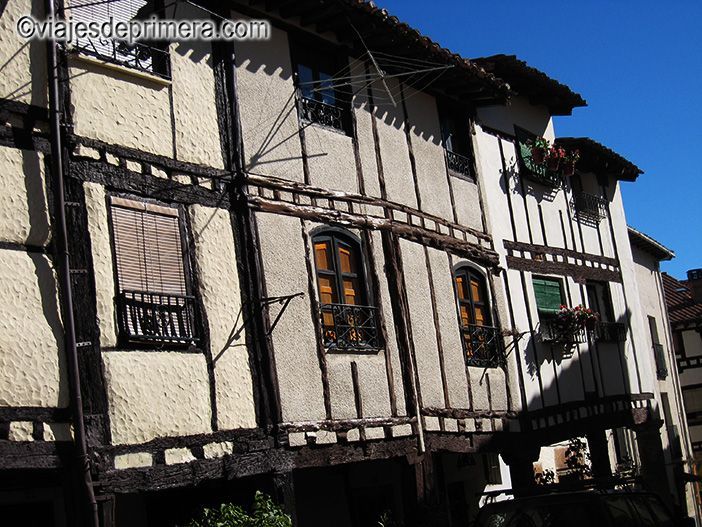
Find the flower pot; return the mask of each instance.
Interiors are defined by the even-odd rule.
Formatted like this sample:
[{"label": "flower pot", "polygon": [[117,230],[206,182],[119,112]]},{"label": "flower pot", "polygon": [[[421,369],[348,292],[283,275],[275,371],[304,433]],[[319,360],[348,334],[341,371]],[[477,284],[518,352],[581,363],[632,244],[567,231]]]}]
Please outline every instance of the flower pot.
[{"label": "flower pot", "polygon": [[552,172],[557,172],[559,168],[560,160],[559,158],[555,157],[550,157],[546,159],[546,165],[548,170]]},{"label": "flower pot", "polygon": [[546,149],[542,147],[532,146],[531,149],[531,161],[538,165],[543,164],[545,159],[546,153]]},{"label": "flower pot", "polygon": [[563,176],[565,176],[569,177],[574,175],[575,169],[575,162],[571,161],[565,161],[561,166],[561,171]]}]

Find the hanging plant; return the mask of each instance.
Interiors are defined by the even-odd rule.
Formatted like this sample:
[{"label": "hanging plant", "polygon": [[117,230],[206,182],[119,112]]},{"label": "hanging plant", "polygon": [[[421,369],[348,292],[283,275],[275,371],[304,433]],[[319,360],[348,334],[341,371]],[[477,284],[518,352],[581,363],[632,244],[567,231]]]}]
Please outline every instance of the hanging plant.
[{"label": "hanging plant", "polygon": [[579,332],[583,329],[594,330],[599,319],[599,315],[591,309],[581,305],[571,308],[562,304],[555,320],[558,331],[563,335],[573,335]]},{"label": "hanging plant", "polygon": [[578,149],[567,153],[565,157],[561,162],[561,172],[563,176],[573,176],[575,172],[575,166],[578,161],[580,157],[580,153]]},{"label": "hanging plant", "polygon": [[529,142],[529,146],[531,150],[531,160],[533,164],[539,165],[543,164],[546,158],[546,155],[550,147],[549,142],[545,138],[541,137],[537,137]]},{"label": "hanging plant", "polygon": [[546,158],[546,166],[549,171],[554,173],[558,172],[559,167],[562,161],[566,158],[567,154],[565,149],[554,145],[548,151]]}]

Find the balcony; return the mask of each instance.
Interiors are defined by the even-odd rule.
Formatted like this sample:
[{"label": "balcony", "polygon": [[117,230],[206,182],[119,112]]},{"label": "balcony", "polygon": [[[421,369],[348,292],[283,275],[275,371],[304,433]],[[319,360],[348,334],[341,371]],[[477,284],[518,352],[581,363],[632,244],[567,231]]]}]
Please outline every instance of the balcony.
[{"label": "balcony", "polygon": [[130,342],[173,343],[188,344],[198,340],[194,328],[195,302],[194,297],[185,295],[177,295],[129,290],[123,290],[117,298],[118,318],[120,334],[124,339]]},{"label": "balcony", "polygon": [[470,325],[462,327],[464,347],[467,365],[486,368],[497,367],[504,362],[503,343],[502,332],[500,328],[488,326]]},{"label": "balcony", "polygon": [[89,55],[104,61],[167,79],[171,78],[169,55],[167,49],[139,43],[130,44],[112,39],[100,39],[82,38],[73,44],[73,49],[85,55]]},{"label": "balcony", "polygon": [[602,322],[598,322],[595,331],[595,337],[598,341],[605,342],[624,342],[626,339],[626,327],[624,323]]},{"label": "balcony", "polygon": [[548,343],[572,345],[572,344],[583,343],[587,342],[587,331],[584,326],[580,327],[565,328],[554,318],[545,318],[540,321],[538,333],[541,341]]},{"label": "balcony", "polygon": [[368,351],[379,349],[380,343],[377,319],[377,308],[370,306],[363,306],[343,304],[323,304],[321,308],[322,334],[324,347],[331,350]]},{"label": "balcony", "polygon": [[445,152],[447,165],[450,172],[462,177],[472,178],[472,162],[470,158],[446,149]]},{"label": "balcony", "polygon": [[607,204],[606,200],[596,195],[581,192],[574,195],[574,207],[577,215],[584,219],[598,222],[607,217]]},{"label": "balcony", "polygon": [[346,124],[346,118],[347,112],[343,107],[332,105],[308,97],[300,96],[300,110],[301,118],[308,122],[332,128],[346,134],[347,129]]}]

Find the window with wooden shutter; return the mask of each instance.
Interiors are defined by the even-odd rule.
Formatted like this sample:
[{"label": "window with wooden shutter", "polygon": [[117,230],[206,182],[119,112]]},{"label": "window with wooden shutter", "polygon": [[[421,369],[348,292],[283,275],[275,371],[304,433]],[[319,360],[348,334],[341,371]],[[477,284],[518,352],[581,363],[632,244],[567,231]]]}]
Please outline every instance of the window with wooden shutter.
[{"label": "window with wooden shutter", "polygon": [[487,453],[483,455],[484,470],[486,483],[491,484],[502,484],[502,479],[500,467],[499,456],[497,453]]},{"label": "window with wooden shutter", "polygon": [[[166,78],[170,78],[170,68],[167,44],[157,43],[136,42],[132,44],[114,39],[92,38],[86,35],[81,38],[75,37],[71,44],[83,54],[90,55],[104,61],[139,70]],[[84,22],[108,22],[112,19],[116,22],[128,22],[132,20],[142,20],[163,12],[163,2],[159,0],[69,0],[69,14],[74,20]]]},{"label": "window with wooden shutter", "polygon": [[377,348],[379,344],[376,323],[376,311],[373,306],[369,306],[362,257],[361,245],[352,236],[336,231],[324,231],[313,237],[314,251],[320,306],[323,340],[325,347],[339,349],[354,349]]},{"label": "window with wooden shutter", "polygon": [[463,345],[468,365],[486,367],[494,367],[498,365],[501,354],[501,333],[497,328],[492,326],[492,320],[486,282],[482,275],[468,266],[460,266],[454,273],[454,283],[458,308]]},{"label": "window with wooden shutter", "polygon": [[179,216],[178,209],[114,197],[110,207],[118,293],[117,297],[120,333],[125,341],[162,341],[187,343],[195,340],[193,298],[187,294]]},{"label": "window with wooden shutter", "polygon": [[563,294],[562,283],[559,279],[541,278],[534,277],[532,280],[537,307],[539,314],[548,315],[555,315],[559,312],[561,304],[563,306]]}]

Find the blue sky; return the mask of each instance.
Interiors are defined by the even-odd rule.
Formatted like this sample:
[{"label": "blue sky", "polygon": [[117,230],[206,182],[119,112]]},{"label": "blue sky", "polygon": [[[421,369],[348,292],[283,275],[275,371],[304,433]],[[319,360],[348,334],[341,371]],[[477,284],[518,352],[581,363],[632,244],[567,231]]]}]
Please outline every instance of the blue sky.
[{"label": "blue sky", "polygon": [[589,136],[616,151],[639,166],[645,173],[634,183],[622,183],[627,218],[630,225],[645,232],[676,252],[677,257],[661,267],[674,276],[682,278],[688,269],[702,267],[702,164],[699,158],[702,144],[702,2],[698,0],[653,1],[645,0],[565,0],[518,2],[506,0],[443,0],[431,2],[424,0],[378,0],[377,4],[453,51],[471,57],[501,53],[514,54],[583,95],[589,107],[575,109],[572,116],[555,118],[556,134],[562,136]]}]

